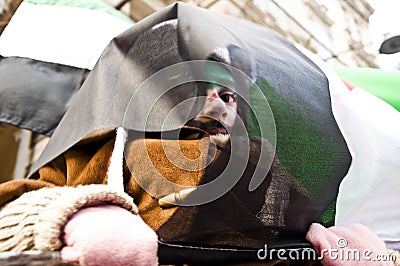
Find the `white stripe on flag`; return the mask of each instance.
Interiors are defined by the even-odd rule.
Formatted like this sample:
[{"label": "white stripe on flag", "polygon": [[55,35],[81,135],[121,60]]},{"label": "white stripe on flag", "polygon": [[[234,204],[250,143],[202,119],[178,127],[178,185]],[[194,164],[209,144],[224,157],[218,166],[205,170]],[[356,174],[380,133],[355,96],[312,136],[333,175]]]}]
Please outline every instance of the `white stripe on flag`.
[{"label": "white stripe on flag", "polygon": [[395,249],[400,249],[400,210],[398,206],[400,197],[400,113],[394,107],[377,97],[359,88],[355,88],[351,91],[347,88],[336,73],[325,63],[314,55],[298,47],[305,54],[311,59],[323,70],[329,81],[333,112],[350,150],[352,157],[352,163],[347,174],[341,183],[337,200],[335,225],[347,225],[353,223],[362,223],[368,227],[386,242],[387,247]]},{"label": "white stripe on flag", "polygon": [[8,25],[0,37],[0,55],[7,57],[14,56],[25,57],[43,61],[62,64],[91,70],[106,46],[115,37],[133,25],[128,22],[101,11],[75,7],[46,5],[37,5],[25,2],[22,2]]}]

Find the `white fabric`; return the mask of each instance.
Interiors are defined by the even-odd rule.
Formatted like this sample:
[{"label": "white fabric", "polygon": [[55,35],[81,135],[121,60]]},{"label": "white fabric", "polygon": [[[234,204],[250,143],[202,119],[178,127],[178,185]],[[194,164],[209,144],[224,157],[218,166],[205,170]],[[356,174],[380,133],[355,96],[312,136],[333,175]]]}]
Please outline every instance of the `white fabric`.
[{"label": "white fabric", "polygon": [[349,144],[353,151],[353,161],[348,174],[341,184],[337,202],[336,222],[339,226],[354,223],[362,223],[366,225],[384,240],[391,243],[397,241],[400,245],[400,117],[400,113],[389,104],[361,89],[355,87],[349,95],[353,104],[351,113],[347,113],[348,118],[344,126],[346,129],[345,133]]},{"label": "white fabric", "polygon": [[122,192],[124,191],[123,174],[123,167],[124,149],[128,132],[124,128],[120,127],[117,130],[114,147],[111,158],[110,164],[107,173],[107,182],[108,186],[109,186],[117,191]]},{"label": "white fabric", "polygon": [[361,223],[367,226],[382,239],[384,240],[389,248],[400,249],[400,117],[400,113],[390,105],[377,97],[359,88],[354,88],[351,92],[328,65],[302,49],[305,54],[318,64],[325,73],[329,80],[333,112],[350,150],[352,157],[352,163],[348,172],[341,184],[337,200],[335,225],[345,225],[353,223]]},{"label": "white fabric", "polygon": [[119,34],[133,25],[128,22],[101,11],[75,7],[46,5],[37,5],[26,2],[22,2],[12,18],[10,22],[0,37],[0,55],[7,57],[12,56],[26,57],[42,61],[62,64],[91,70],[100,56],[103,50],[112,39]]}]

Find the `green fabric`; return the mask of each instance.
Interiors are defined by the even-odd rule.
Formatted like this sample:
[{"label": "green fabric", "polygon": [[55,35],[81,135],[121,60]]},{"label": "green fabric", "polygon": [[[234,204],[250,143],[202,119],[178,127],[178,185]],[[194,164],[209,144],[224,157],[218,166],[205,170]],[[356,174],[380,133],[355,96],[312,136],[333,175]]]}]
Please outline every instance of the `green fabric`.
[{"label": "green fabric", "polygon": [[66,6],[82,8],[86,8],[86,9],[102,11],[120,19],[124,20],[133,24],[133,22],[131,19],[124,15],[120,12],[107,4],[101,1],[97,0],[25,0],[23,1],[28,2],[32,4],[43,5]]},{"label": "green fabric", "polygon": [[[272,110],[275,118],[276,128],[276,154],[281,163],[292,177],[296,179],[308,192],[311,199],[315,202],[321,198],[321,193],[330,182],[329,178],[333,170],[335,162],[339,160],[329,151],[335,149],[335,147],[328,147],[327,142],[323,140],[327,137],[318,132],[310,122],[307,117],[296,111],[285,99],[281,98],[275,90],[268,85],[266,81],[262,79],[256,82],[267,98]],[[334,221],[335,211],[334,202],[327,211],[323,214],[322,218],[323,222],[328,223]],[[252,97],[252,105],[262,118],[262,106],[257,106],[257,100]],[[300,153],[302,158],[306,158],[309,163],[305,163],[298,160]],[[256,130],[252,129],[250,134],[257,134]],[[287,124],[288,119],[293,122]],[[259,121],[263,123],[266,121]]]},{"label": "green fabric", "polygon": [[261,136],[263,133],[263,137],[268,139],[271,143],[275,144],[276,140],[276,135],[271,132],[261,132],[260,125],[258,124],[263,124],[267,129],[275,126],[275,122],[270,119],[269,109],[265,107],[265,100],[261,98],[257,92],[260,88],[261,92],[265,95],[262,88],[255,84],[251,89],[250,102],[251,100],[251,109],[248,115],[250,116],[246,119],[251,121],[248,124],[248,132],[250,136]]},{"label": "green fabric", "polygon": [[322,222],[328,226],[332,225],[335,221],[336,207],[336,199],[328,208],[322,216]]},{"label": "green fabric", "polygon": [[361,68],[339,67],[335,68],[336,73],[345,80],[351,83],[356,86],[361,88],[376,96],[385,101],[391,105],[399,111],[400,111],[400,71],[384,71],[379,69],[369,68]]},{"label": "green fabric", "polygon": [[212,89],[215,87],[219,88],[221,84],[227,87],[230,86],[234,87],[234,83],[233,78],[230,71],[225,67],[221,64],[215,64],[215,62],[214,61],[210,61],[211,63],[206,62],[204,72],[204,79],[212,81],[216,83],[208,83],[207,85],[207,89]]}]

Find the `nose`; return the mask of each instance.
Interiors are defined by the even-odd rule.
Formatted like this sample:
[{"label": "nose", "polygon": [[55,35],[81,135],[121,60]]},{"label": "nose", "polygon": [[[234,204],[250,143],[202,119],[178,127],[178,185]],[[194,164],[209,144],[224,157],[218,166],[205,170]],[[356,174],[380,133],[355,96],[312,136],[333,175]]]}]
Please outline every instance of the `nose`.
[{"label": "nose", "polygon": [[213,101],[208,101],[205,105],[203,111],[204,109],[203,115],[214,119],[223,122],[228,115],[227,108],[224,102],[219,97],[212,100]]}]

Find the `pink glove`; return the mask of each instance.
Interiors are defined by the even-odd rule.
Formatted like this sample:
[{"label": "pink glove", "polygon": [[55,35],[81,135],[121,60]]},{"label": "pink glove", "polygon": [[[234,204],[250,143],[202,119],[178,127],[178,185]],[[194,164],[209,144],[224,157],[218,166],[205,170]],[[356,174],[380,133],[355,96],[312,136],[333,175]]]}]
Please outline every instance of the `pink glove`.
[{"label": "pink glove", "polygon": [[330,265],[334,266],[339,265],[387,265],[394,266],[393,258],[390,258],[386,248],[384,242],[365,226],[360,224],[355,224],[345,227],[335,226],[328,228],[326,228],[319,224],[312,224],[310,227],[306,237],[313,245],[318,255],[322,260],[323,265]]},{"label": "pink glove", "polygon": [[66,262],[77,262],[83,265],[158,265],[157,251],[158,247],[157,236],[153,230],[145,224],[141,218],[120,207],[113,205],[101,205],[80,209],[66,225],[64,229],[64,241],[66,246],[62,249],[61,254],[62,259]]}]

